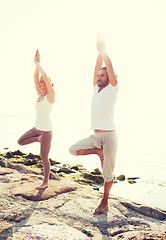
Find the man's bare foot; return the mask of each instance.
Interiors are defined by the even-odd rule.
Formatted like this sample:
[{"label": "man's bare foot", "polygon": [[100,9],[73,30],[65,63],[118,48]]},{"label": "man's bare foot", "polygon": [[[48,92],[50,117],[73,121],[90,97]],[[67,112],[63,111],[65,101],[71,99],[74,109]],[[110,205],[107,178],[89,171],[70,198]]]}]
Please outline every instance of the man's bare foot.
[{"label": "man's bare foot", "polygon": [[103,153],[103,149],[99,149],[98,152],[98,154],[97,154],[100,158],[101,164],[102,169],[103,168],[103,164],[104,158]]},{"label": "man's bare foot", "polygon": [[106,202],[102,200],[99,206],[98,207],[97,209],[96,207],[94,214],[97,215],[101,214],[106,210],[108,209],[108,202]]},{"label": "man's bare foot", "polygon": [[41,189],[44,189],[48,187],[48,182],[43,182],[42,184],[35,188],[39,190]]}]

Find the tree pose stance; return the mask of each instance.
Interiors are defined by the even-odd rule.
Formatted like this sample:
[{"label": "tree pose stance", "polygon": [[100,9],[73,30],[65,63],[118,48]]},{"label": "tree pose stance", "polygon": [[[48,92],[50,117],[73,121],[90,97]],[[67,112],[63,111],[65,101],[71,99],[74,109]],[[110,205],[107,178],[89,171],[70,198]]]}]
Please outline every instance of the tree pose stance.
[{"label": "tree pose stance", "polygon": [[[97,154],[100,159],[103,172],[104,184],[104,193],[101,202],[93,214],[100,214],[104,212],[108,207],[108,199],[111,187],[112,187],[114,175],[113,172],[114,172],[115,160],[117,145],[117,139],[115,131],[115,127],[113,122],[113,118],[114,106],[116,101],[116,97],[118,89],[117,79],[113,69],[111,61],[105,51],[106,47],[104,42],[101,38],[97,38],[97,46],[98,54],[95,67],[93,83],[94,85],[94,93],[92,98],[91,109],[91,127],[94,131],[94,134],[89,137],[79,141],[73,145],[69,149],[70,153],[74,155],[82,155]],[[106,66],[107,67],[102,67],[103,60]]]},{"label": "tree pose stance", "polygon": [[[51,110],[53,106],[55,95],[54,89],[50,79],[46,74],[43,69],[40,63],[40,55],[38,50],[37,50],[35,55],[34,60],[36,67],[34,75],[34,80],[36,89],[38,96],[38,98],[36,104],[36,109],[37,113],[35,127],[31,129],[25,133],[19,138],[18,143],[18,144],[23,145],[29,144],[35,142],[39,142],[40,144],[40,150],[41,158],[43,162],[44,170],[44,178],[43,183],[39,186],[35,188],[39,189],[43,189],[47,187],[48,187],[48,181],[50,173],[50,163],[48,157],[49,151],[50,151],[52,136],[52,123],[50,117]],[[39,72],[41,73],[41,77],[39,79]]]}]

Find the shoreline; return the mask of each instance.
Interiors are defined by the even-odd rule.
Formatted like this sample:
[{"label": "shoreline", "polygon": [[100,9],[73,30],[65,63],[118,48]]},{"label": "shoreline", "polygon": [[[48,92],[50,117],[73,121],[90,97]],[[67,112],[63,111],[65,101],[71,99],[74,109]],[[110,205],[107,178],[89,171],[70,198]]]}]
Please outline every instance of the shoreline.
[{"label": "shoreline", "polygon": [[[102,175],[102,172],[97,168],[96,168],[92,171],[91,172],[84,168],[82,164],[68,164],[57,161],[50,158],[49,158],[51,166],[51,173],[57,174],[59,177],[63,177],[77,182],[81,184],[86,184],[91,186],[98,187],[98,191],[101,188],[104,182]],[[30,166],[30,167],[39,169],[42,171],[43,166],[42,161],[39,154],[35,154],[31,153],[28,154],[24,153],[19,150],[13,151],[9,151],[8,147],[3,149],[7,151],[4,153],[0,152],[0,156],[4,157],[8,162],[16,164],[22,164],[26,166]],[[120,176],[115,176],[114,180],[114,184],[118,183],[119,182],[126,181],[126,179],[129,184],[135,184],[140,177],[137,176],[133,177],[127,177],[123,174],[118,175]]]}]

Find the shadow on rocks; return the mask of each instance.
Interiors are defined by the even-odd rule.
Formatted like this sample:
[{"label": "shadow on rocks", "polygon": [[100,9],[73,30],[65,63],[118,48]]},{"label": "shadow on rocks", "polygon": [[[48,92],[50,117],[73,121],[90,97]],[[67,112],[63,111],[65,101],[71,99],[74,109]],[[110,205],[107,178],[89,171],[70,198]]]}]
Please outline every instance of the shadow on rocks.
[{"label": "shadow on rocks", "polygon": [[[38,202],[38,201],[34,202],[33,202],[31,206],[30,205],[31,210],[27,217],[25,218],[27,219],[24,219],[16,223],[15,223],[11,226],[5,229],[1,232],[1,236],[0,239],[2,240],[6,240],[10,237],[20,229],[25,226],[25,225],[29,219],[32,215],[35,210],[36,206],[37,208]],[[38,192],[36,196],[39,197],[42,195],[45,190],[46,189],[42,189],[38,190]]]},{"label": "shadow on rocks", "polygon": [[93,225],[98,228],[102,235],[102,236],[101,240],[111,239],[109,237],[109,233],[108,228],[110,227],[108,221],[107,222],[108,212],[108,208],[105,212],[99,215],[95,215],[95,214],[93,215],[94,217],[97,221],[98,222],[94,222]]}]

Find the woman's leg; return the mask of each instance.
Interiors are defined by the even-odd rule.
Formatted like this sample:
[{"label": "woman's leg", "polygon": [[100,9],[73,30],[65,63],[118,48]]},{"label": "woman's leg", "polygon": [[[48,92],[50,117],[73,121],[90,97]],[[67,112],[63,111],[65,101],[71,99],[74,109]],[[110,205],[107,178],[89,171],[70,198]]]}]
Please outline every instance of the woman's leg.
[{"label": "woman's leg", "polygon": [[44,170],[44,177],[43,184],[36,188],[38,189],[42,189],[47,187],[48,186],[48,182],[50,173],[50,162],[48,158],[49,153],[51,145],[52,135],[52,131],[44,132],[43,130],[41,133],[41,148],[40,152],[41,154],[41,158],[43,162]]},{"label": "woman's leg", "polygon": [[40,131],[35,128],[33,128],[31,129],[22,135],[18,140],[18,144],[20,145],[24,145],[29,144],[34,142],[38,142],[40,141],[39,138],[40,134],[41,136],[41,131]]}]

